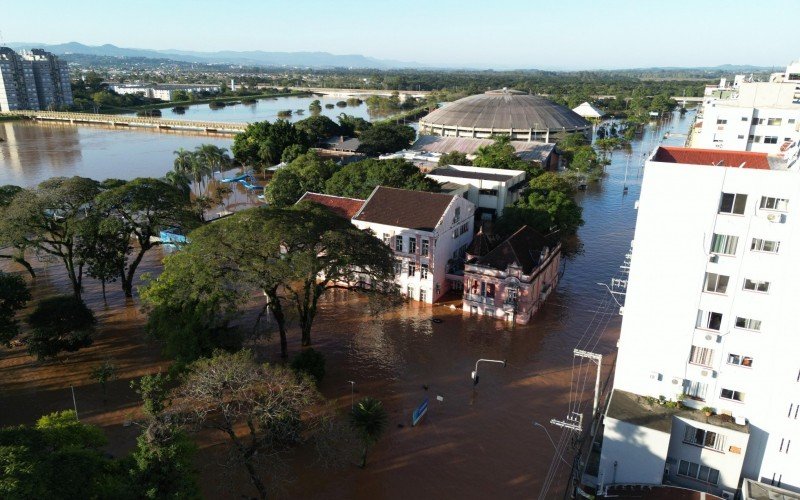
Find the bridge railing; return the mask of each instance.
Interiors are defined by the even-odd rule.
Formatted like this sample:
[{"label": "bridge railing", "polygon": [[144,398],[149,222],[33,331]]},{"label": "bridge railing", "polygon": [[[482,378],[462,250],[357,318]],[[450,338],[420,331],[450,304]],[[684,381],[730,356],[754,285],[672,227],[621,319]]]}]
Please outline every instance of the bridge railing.
[{"label": "bridge railing", "polygon": [[70,112],[41,111],[27,110],[14,110],[12,111],[5,111],[1,114],[27,117],[37,119],[45,119],[65,121],[76,121],[113,124],[118,123],[139,124],[165,127],[184,128],[198,128],[228,130],[244,130],[248,124],[235,122],[215,122],[165,119],[158,117],[146,117]]}]

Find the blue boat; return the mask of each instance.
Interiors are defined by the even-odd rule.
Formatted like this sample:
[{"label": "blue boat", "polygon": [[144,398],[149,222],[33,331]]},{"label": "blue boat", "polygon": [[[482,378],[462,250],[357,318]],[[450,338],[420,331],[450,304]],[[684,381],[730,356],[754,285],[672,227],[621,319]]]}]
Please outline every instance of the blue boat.
[{"label": "blue boat", "polygon": [[231,178],[224,178],[220,180],[220,182],[225,183],[240,182],[246,180],[251,175],[248,173],[247,173]]},{"label": "blue boat", "polygon": [[251,190],[263,190],[264,186],[252,183],[247,180],[241,180],[239,181],[246,189]]}]

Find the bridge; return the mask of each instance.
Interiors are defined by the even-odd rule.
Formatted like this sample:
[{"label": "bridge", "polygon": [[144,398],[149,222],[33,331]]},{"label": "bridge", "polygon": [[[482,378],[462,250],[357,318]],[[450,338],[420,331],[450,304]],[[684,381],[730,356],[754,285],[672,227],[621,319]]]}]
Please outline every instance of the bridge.
[{"label": "bridge", "polygon": [[391,90],[375,89],[358,89],[336,88],[314,87],[287,87],[291,90],[308,92],[336,97],[366,97],[374,95],[387,97],[392,95],[396,91],[403,99],[409,96],[417,98],[423,98],[428,96],[432,92],[428,91]]},{"label": "bridge", "polygon": [[19,116],[39,121],[67,122],[71,124],[94,124],[111,126],[117,128],[144,128],[165,131],[187,131],[214,134],[234,134],[244,131],[248,124],[244,123],[224,122],[214,122],[164,119],[157,117],[145,117],[101,114],[47,111],[19,110],[3,111],[0,115]]}]

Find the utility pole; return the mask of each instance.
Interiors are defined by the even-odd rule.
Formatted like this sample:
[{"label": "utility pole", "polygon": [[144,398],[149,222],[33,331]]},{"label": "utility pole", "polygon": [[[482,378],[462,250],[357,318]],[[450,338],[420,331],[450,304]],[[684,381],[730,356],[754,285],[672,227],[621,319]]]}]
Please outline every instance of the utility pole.
[{"label": "utility pole", "polygon": [[603,355],[586,351],[575,349],[574,352],[574,356],[590,359],[592,361],[597,365],[594,397],[593,406],[593,414],[595,414],[597,410],[599,400],[600,378],[602,363],[602,356]]}]

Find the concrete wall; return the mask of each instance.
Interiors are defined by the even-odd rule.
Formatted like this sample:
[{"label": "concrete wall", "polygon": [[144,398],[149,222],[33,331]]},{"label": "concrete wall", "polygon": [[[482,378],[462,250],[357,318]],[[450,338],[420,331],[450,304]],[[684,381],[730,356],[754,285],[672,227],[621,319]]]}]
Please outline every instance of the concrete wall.
[{"label": "concrete wall", "polygon": [[599,484],[604,485],[633,483],[646,484],[661,484],[663,479],[667,453],[669,448],[671,434],[627,423],[607,416],[604,421],[603,442],[598,476]]}]

